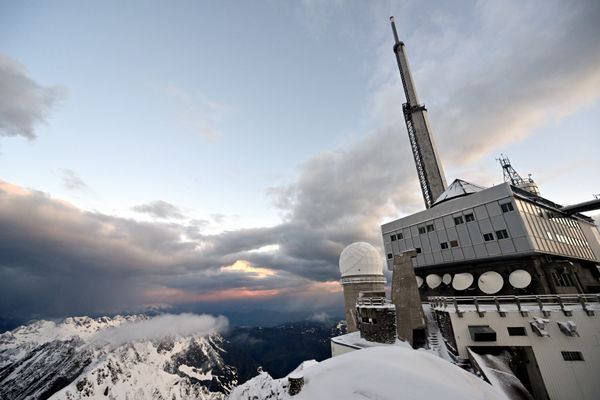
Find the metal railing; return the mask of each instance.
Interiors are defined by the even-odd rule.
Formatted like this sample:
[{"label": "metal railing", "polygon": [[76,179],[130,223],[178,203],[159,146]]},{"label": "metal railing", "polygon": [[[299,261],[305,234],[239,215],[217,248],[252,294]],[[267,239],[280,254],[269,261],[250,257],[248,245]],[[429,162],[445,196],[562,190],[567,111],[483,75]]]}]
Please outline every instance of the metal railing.
[{"label": "metal railing", "polygon": [[392,304],[390,300],[384,297],[361,297],[363,298],[358,298],[357,301],[356,305],[359,306],[375,306],[390,305]]},{"label": "metal railing", "polygon": [[451,307],[461,318],[466,306],[474,308],[481,318],[486,313],[482,306],[494,306],[496,311],[503,317],[505,316],[507,309],[502,307],[507,305],[516,306],[518,312],[523,316],[527,316],[532,306],[538,308],[545,315],[549,315],[550,311],[549,307],[558,307],[565,315],[570,316],[574,308],[581,308],[589,316],[594,316],[594,311],[590,309],[590,304],[596,303],[600,303],[600,294],[551,294],[553,295],[491,296],[432,296],[428,297],[429,302],[433,309],[444,310]]}]

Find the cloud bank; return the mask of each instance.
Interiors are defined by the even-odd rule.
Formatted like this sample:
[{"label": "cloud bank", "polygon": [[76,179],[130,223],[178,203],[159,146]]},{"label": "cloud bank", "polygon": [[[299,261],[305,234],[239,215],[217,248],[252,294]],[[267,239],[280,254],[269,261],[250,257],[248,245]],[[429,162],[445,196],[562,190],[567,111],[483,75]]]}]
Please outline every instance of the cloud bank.
[{"label": "cloud bank", "polygon": [[31,140],[36,138],[36,126],[47,121],[50,111],[64,96],[65,90],[59,87],[46,87],[41,85],[33,80],[22,65],[4,54],[0,54],[0,136],[21,136]]},{"label": "cloud bank", "polygon": [[222,333],[228,329],[228,322],[227,318],[220,316],[216,317],[208,315],[185,314],[185,313],[176,315],[172,314],[167,314],[156,316],[146,320],[130,322],[103,330],[90,337],[89,342],[96,344],[109,344],[114,346],[118,346],[126,343],[144,340],[155,340],[174,337],[201,336],[217,333]]}]

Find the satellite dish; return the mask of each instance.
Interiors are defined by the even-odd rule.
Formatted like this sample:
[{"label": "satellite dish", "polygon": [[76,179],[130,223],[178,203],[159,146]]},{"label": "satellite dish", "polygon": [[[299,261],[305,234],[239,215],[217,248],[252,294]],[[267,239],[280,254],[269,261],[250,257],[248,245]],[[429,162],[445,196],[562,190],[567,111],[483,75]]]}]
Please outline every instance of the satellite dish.
[{"label": "satellite dish", "polygon": [[423,282],[424,282],[422,277],[418,276],[416,276],[416,280],[418,288],[421,288],[423,284]]},{"label": "satellite dish", "polygon": [[441,283],[442,279],[439,275],[435,274],[430,274],[426,276],[426,281],[429,288],[434,289],[438,287]]},{"label": "satellite dish", "polygon": [[452,282],[452,286],[455,290],[459,290],[460,291],[465,290],[470,287],[474,280],[473,275],[469,273],[458,273],[460,274],[455,274],[454,278]]},{"label": "satellite dish", "polygon": [[478,286],[481,291],[487,294],[494,294],[501,290],[503,286],[504,282],[502,276],[498,273],[494,271],[488,271],[480,275],[478,282]]},{"label": "satellite dish", "polygon": [[524,270],[520,269],[512,272],[509,276],[509,282],[513,287],[518,289],[522,289],[528,286],[531,282],[532,278],[529,272]]},{"label": "satellite dish", "polygon": [[447,285],[449,285],[450,284],[452,280],[452,276],[450,274],[446,273],[447,274],[444,274],[442,278],[442,282]]}]

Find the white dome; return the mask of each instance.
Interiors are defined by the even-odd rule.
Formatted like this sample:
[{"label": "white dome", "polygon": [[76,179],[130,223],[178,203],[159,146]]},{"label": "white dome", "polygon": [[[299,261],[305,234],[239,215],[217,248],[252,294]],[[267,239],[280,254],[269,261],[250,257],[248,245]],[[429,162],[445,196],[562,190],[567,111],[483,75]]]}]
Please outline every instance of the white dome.
[{"label": "white dome", "polygon": [[363,242],[356,242],[346,247],[340,255],[339,266],[342,277],[360,275],[383,275],[383,260],[378,251],[370,244]]}]

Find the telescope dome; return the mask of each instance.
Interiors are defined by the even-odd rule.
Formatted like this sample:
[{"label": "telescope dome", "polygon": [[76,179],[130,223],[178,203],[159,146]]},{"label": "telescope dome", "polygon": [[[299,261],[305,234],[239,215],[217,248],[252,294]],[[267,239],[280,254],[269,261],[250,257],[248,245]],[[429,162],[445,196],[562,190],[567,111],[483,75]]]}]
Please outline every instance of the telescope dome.
[{"label": "telescope dome", "polygon": [[340,270],[342,277],[361,275],[383,275],[383,260],[376,248],[365,242],[356,242],[346,247],[340,255],[339,264]]}]

